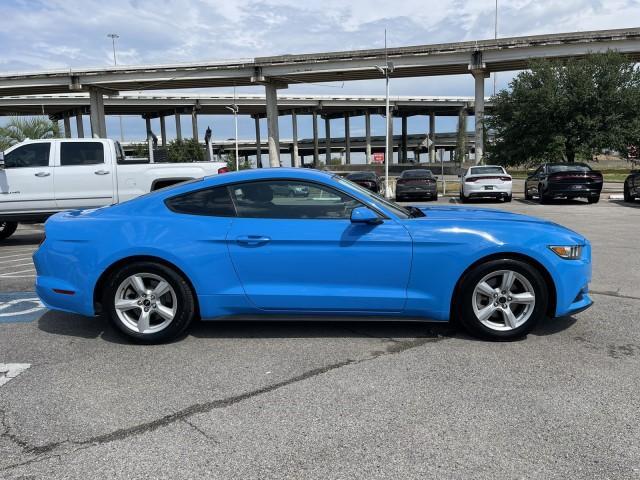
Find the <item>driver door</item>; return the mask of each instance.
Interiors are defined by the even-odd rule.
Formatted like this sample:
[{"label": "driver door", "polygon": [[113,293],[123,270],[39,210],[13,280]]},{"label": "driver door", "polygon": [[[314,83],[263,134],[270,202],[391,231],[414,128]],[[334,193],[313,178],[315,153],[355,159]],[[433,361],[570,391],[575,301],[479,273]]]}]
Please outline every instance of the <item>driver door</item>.
[{"label": "driver door", "polygon": [[412,241],[406,229],[394,220],[385,218],[378,225],[354,224],[350,221],[351,210],[363,204],[348,195],[325,185],[293,180],[270,180],[237,184],[229,187],[238,215],[226,237],[232,261],[248,297],[256,307],[266,310],[307,312],[401,312],[404,307],[412,257]]}]

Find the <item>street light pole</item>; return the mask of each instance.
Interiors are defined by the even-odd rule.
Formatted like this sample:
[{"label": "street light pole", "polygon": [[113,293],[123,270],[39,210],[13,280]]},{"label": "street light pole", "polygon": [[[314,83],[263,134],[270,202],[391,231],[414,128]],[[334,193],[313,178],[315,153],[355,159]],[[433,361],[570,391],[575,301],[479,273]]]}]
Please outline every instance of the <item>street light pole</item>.
[{"label": "street light pole", "polygon": [[237,104],[230,105],[225,107],[232,112],[234,116],[235,130],[235,155],[236,171],[239,171],[239,156],[238,133],[238,112],[239,108]]},{"label": "street light pole", "polygon": [[[116,49],[115,42],[118,37],[119,39],[119,35],[115,33],[110,33],[106,35],[108,36],[106,37],[111,38],[112,42],[113,56],[114,66],[117,66],[117,62]],[[122,115],[119,115],[120,138],[120,142],[124,142],[123,134],[123,130]],[[147,132],[147,139],[149,136],[149,132]]]},{"label": "street light pole", "polygon": [[[495,0],[495,6],[494,27],[494,40],[496,40],[497,42],[498,24],[498,0]],[[493,96],[497,95],[496,94],[496,90],[497,72],[493,72]]]},{"label": "street light pole", "polygon": [[393,66],[392,62],[389,62],[387,56],[387,47],[386,28],[385,30],[385,65],[384,67],[376,65],[375,68],[385,76],[385,117],[386,121],[385,144],[385,197],[390,199],[389,178],[389,162],[390,160],[389,155],[393,156],[393,150],[389,148],[390,146],[389,130],[390,124],[390,106],[389,93],[390,89],[389,84],[389,78],[390,74],[393,70]]}]

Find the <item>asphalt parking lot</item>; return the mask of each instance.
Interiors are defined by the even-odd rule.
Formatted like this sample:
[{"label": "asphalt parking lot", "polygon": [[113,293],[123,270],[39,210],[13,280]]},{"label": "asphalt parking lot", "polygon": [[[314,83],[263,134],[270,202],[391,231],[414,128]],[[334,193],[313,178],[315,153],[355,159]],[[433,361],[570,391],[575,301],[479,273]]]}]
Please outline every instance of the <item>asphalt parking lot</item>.
[{"label": "asphalt parking lot", "polygon": [[[575,316],[545,322],[524,340],[505,343],[483,343],[445,326],[418,323],[352,322],[199,322],[183,340],[162,346],[133,346],[102,320],[46,311],[31,294],[33,275],[26,258],[42,238],[37,226],[22,229],[0,249],[0,478],[223,478],[353,478],[504,478],[640,479],[640,206],[604,199],[594,206],[578,201],[544,205],[515,199],[511,204],[493,203],[477,205],[540,216],[573,228],[592,240],[594,261],[593,308]],[[457,204],[457,199],[441,198],[439,204]]]}]

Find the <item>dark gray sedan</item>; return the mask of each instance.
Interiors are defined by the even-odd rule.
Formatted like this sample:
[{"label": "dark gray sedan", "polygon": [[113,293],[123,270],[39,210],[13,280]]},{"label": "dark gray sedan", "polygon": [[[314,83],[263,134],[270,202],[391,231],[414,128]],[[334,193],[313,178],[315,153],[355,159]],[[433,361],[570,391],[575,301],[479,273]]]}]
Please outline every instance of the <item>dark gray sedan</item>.
[{"label": "dark gray sedan", "polygon": [[437,200],[438,195],[436,178],[429,169],[412,169],[403,171],[396,181],[396,201],[404,201],[412,199],[422,199]]}]

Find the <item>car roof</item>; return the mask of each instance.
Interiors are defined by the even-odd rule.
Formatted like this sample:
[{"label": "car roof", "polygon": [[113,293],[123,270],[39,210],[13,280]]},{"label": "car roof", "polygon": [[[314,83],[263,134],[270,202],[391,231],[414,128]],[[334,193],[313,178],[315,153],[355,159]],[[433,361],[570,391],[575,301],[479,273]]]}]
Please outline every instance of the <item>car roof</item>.
[{"label": "car roof", "polygon": [[290,168],[278,167],[276,168],[270,168],[250,169],[204,177],[204,183],[206,186],[221,185],[221,184],[277,178],[284,178],[304,180],[326,181],[336,174],[305,168]]}]

